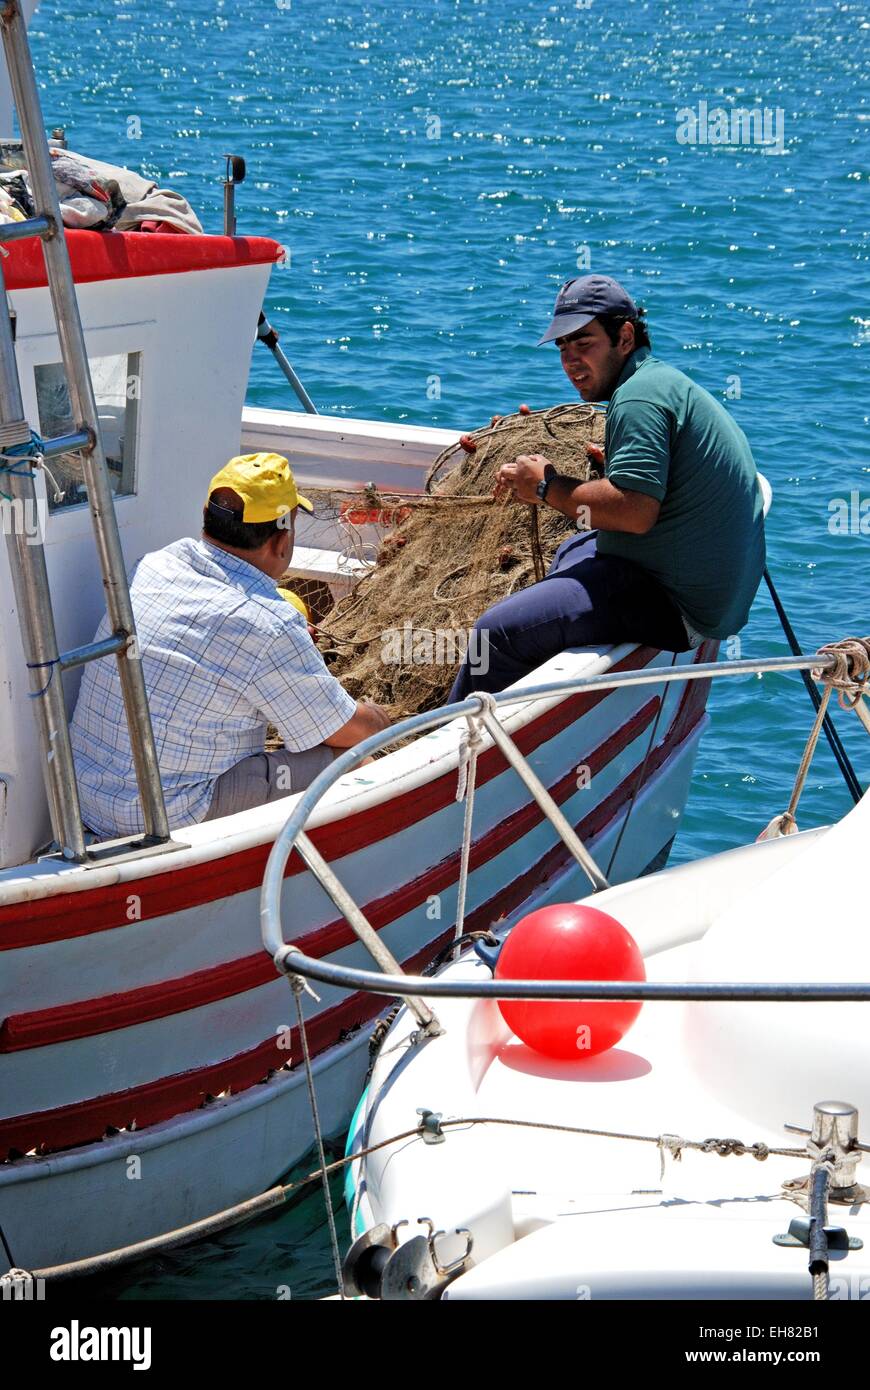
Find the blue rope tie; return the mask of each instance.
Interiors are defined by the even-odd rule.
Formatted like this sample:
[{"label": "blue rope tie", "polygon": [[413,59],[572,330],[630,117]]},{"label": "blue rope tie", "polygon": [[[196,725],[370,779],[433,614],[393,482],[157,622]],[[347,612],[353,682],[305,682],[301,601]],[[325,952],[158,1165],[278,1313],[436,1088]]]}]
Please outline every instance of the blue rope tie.
[{"label": "blue rope tie", "polygon": [[[35,431],[31,431],[31,440],[10,446],[0,451],[0,474],[8,474],[18,476],[28,477],[32,475],[32,466],[15,467],[25,459],[31,459],[41,454],[44,448],[44,441]],[[12,495],[7,493],[0,488],[0,497],[8,501],[13,501]]]},{"label": "blue rope tie", "polygon": [[38,691],[28,693],[28,698],[32,699],[44,696],[48,690],[53,678],[54,670],[60,663],[60,657],[48,661],[35,663],[26,662],[26,667],[31,670],[38,669],[49,668],[49,674],[48,679],[44,687]]}]

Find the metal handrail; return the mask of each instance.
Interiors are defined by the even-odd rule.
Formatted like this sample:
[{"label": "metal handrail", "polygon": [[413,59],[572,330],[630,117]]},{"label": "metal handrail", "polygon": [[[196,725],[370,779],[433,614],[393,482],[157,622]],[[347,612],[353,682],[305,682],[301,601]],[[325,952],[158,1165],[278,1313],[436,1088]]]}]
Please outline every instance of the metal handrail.
[{"label": "metal handrail", "polygon": [[870,1002],[870,983],[838,982],[690,982],[610,981],[454,980],[417,976],[380,974],[376,972],[333,965],[307,956],[296,947],[287,946],[286,972],[342,988],[389,996],[416,996],[434,998],[461,998],[634,1001],[781,1002]]},{"label": "metal handrail", "polygon": [[649,999],[829,1001],[834,1000],[870,1001],[870,984],[839,983],[825,984],[716,983],[668,984],[645,982],[484,981],[456,982],[352,969],[315,960],[284,940],[280,912],[281,890],[287,862],[295,845],[337,907],[371,951],[368,937],[377,935],[330,870],[330,884],[324,882],[310,856],[313,846],[303,830],[313,810],[332,785],[371,755],[394,742],[438,727],[462,716],[482,718],[494,702],[497,708],[556,696],[674,681],[787,671],[823,671],[836,664],[836,656],[821,651],[814,655],[711,663],[584,676],[481,696],[475,695],[437,710],[415,715],[373,735],[336,758],[303,793],[275,840],[266,867],[261,892],[260,918],[263,943],[279,973],[313,979],[342,988],[413,999],[412,1010],[422,1023],[416,1007],[424,997],[463,997],[579,999]]}]

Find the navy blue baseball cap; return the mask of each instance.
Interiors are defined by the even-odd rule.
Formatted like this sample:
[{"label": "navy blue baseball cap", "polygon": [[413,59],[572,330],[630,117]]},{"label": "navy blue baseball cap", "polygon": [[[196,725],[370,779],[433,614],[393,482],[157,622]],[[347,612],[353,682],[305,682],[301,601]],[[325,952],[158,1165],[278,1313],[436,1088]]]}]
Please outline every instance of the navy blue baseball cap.
[{"label": "navy blue baseball cap", "polygon": [[638,314],[637,306],[622,286],[612,278],[598,275],[587,275],[570,279],[561,287],[555,302],[553,319],[544,336],[539,340],[537,346],[567,336],[584,327],[597,316],[613,314],[633,318]]}]

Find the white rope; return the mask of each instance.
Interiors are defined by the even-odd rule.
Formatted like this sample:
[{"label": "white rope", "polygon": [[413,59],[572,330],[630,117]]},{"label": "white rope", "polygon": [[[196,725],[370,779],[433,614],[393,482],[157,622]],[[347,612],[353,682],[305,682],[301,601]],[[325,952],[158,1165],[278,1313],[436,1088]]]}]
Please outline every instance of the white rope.
[{"label": "white rope", "polygon": [[686,1147],[686,1141],[679,1136],[672,1134],[662,1133],[658,1139],[658,1146],[660,1158],[660,1180],[664,1180],[666,1167],[666,1155],[670,1154],[674,1162],[681,1161],[683,1148]]},{"label": "white rope", "polygon": [[345,1297],[339,1248],[334,1212],[331,1198],[324,1146],[302,1004],[303,983],[299,976],[290,976],[290,982],[295,1000],[306,1080],[322,1180],[323,1192],[334,1267],[339,1297],[344,1302]]},{"label": "white rope", "polygon": [[[468,879],[478,752],[483,743],[481,715],[467,715],[467,730],[463,733],[460,745],[456,802],[465,800],[465,806],[454,938],[456,941],[463,933]],[[490,696],[489,704],[495,705]]]},{"label": "white rope", "polygon": [[797,771],[787,811],[773,818],[757,838],[757,842],[779,838],[798,832],[799,828],[796,819],[796,812],[822,728],[833,688],[832,684],[827,684],[820,701],[816,716]]},{"label": "white rope", "polygon": [[34,463],[35,467],[41,467],[50,480],[54,491],[54,502],[60,502],[64,494],[55,477],[44,458],[41,454],[36,456]]}]

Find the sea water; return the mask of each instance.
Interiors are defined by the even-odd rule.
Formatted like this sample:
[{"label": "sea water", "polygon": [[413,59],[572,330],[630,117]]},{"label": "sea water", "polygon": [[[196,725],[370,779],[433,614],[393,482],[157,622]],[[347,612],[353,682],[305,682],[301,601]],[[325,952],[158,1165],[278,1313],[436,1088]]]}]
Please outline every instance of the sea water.
[{"label": "sea water", "polygon": [[[238,232],[273,236],[287,248],[286,266],[273,272],[265,308],[306,388],[321,412],[470,429],[525,402],[536,408],[573,398],[553,348],[536,348],[561,282],[586,271],[614,275],[646,307],[655,352],[722,399],[746,433],[775,494],[767,529],[770,570],[805,651],[850,634],[867,634],[870,548],[870,278],[868,260],[870,4],[730,0],[561,0],[551,4],[488,0],[165,0],[157,7],[130,0],[43,1],[30,29],[47,126],[64,125],[71,149],[138,169],[186,195],[209,232],[221,231],[223,154],[242,154],[249,172],[237,195]],[[775,812],[784,809],[813,713],[799,676],[731,679],[714,687],[686,814],[670,862],[680,862],[753,839]],[[99,1289],[112,1297],[305,1298],[330,1289],[331,1263],[319,1190],[289,1211],[125,1273]],[[821,744],[797,816],[802,827],[842,816],[851,803],[833,759]],[[761,589],[749,623],[723,655],[766,656],[788,652],[769,595]],[[255,347],[248,401],[261,406],[296,408],[296,400],[265,348]],[[868,742],[853,714],[836,719],[863,783],[869,778]]]}]

